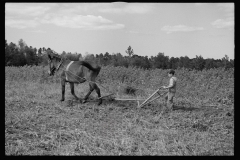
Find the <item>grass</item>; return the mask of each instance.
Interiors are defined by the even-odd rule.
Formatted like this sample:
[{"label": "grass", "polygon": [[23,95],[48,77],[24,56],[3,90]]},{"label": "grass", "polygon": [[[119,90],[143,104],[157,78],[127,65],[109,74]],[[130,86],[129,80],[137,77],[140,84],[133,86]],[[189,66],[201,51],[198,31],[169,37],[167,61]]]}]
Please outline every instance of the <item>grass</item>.
[{"label": "grass", "polygon": [[[60,103],[61,92],[59,83],[40,83],[36,81],[10,80],[6,80],[5,87],[5,154],[8,155],[172,155],[234,155],[234,108],[233,103],[214,102],[215,106],[205,105],[201,103],[196,104],[189,99],[185,99],[179,95],[174,100],[176,105],[171,113],[161,113],[164,104],[161,99],[154,102],[137,110],[137,102],[131,101],[121,101],[103,100],[103,104],[98,106],[94,100],[97,96],[94,90],[90,97],[93,101],[84,104],[80,104],[74,100],[70,92],[69,84],[66,85],[66,100]],[[88,92],[88,83],[75,86],[76,95],[82,98]],[[109,94],[103,89],[101,89],[103,95]]]}]

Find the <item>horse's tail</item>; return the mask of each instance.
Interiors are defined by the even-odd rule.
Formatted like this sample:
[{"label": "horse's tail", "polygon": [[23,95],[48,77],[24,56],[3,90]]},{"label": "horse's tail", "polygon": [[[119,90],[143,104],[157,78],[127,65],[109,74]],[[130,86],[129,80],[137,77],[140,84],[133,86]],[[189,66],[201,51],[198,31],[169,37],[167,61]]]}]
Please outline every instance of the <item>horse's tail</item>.
[{"label": "horse's tail", "polygon": [[92,65],[85,61],[80,61],[80,64],[95,72],[99,73],[101,69],[101,67],[99,66],[95,67],[97,68],[92,67]]}]

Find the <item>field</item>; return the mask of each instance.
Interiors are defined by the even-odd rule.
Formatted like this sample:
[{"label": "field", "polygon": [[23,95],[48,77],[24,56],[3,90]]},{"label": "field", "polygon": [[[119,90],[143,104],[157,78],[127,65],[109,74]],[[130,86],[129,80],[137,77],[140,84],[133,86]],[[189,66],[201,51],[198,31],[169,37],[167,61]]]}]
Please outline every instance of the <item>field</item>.
[{"label": "field", "polygon": [[[221,69],[215,69],[200,71],[189,71],[185,69],[176,69],[176,76],[178,79],[176,96],[174,99],[175,106],[172,112],[166,113],[162,112],[164,105],[162,98],[138,110],[136,101],[118,101],[107,98],[103,101],[103,105],[97,106],[95,90],[90,96],[90,101],[84,104],[80,104],[74,100],[68,84],[66,86],[66,97],[64,102],[60,102],[61,92],[59,73],[53,77],[47,77],[47,67],[34,66],[30,67],[25,66],[23,67],[5,67],[5,154],[8,155],[234,155],[234,69],[227,70]],[[158,88],[163,85],[168,85],[167,70],[156,69],[152,70],[107,66],[102,68],[97,80],[99,84],[103,85],[106,89],[100,87],[102,95],[106,95],[111,92],[118,93],[118,96],[122,98],[131,97],[146,98]],[[82,99],[89,89],[87,83],[75,85],[75,94]],[[124,92],[124,86],[130,86],[136,89],[136,95],[129,95]]]}]

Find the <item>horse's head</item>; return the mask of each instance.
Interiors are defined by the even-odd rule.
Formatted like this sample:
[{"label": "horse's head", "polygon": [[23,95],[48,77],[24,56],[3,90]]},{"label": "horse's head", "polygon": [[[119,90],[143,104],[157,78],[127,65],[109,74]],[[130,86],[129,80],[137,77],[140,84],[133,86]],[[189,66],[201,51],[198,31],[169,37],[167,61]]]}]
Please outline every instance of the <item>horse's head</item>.
[{"label": "horse's head", "polygon": [[48,60],[49,71],[48,72],[50,76],[54,75],[55,73],[59,68],[62,63],[62,60],[60,56],[56,54],[51,50],[49,50],[51,49],[47,50]]}]

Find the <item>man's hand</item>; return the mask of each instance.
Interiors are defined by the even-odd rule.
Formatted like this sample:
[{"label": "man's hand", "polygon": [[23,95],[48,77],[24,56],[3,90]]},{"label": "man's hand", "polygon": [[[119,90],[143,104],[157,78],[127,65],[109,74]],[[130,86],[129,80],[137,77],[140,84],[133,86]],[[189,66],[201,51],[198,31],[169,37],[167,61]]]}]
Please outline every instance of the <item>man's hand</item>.
[{"label": "man's hand", "polygon": [[162,86],[163,90],[164,89],[168,88],[166,86]]}]

